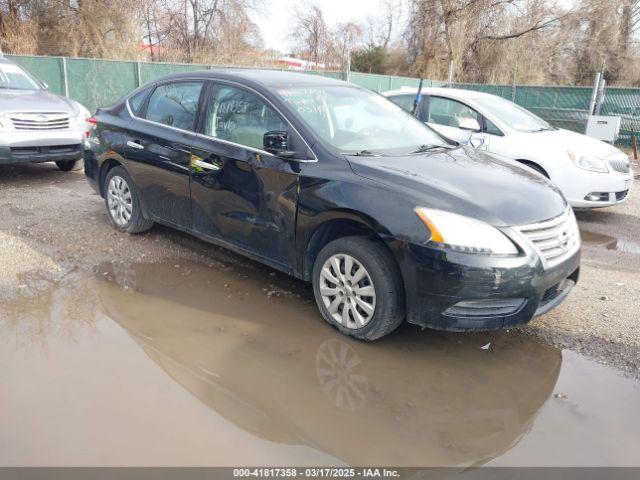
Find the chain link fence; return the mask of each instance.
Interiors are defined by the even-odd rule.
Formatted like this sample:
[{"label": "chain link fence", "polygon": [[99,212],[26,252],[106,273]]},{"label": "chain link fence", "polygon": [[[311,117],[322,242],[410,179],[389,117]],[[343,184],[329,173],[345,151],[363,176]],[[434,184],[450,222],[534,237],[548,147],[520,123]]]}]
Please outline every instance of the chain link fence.
[{"label": "chain link fence", "polygon": [[[74,98],[93,112],[98,106],[107,105],[138,86],[167,74],[209,69],[220,67],[213,65],[118,61],[74,58],[6,55],[48,84],[51,91]],[[511,100],[541,117],[554,126],[584,133],[587,121],[592,91],[592,87],[495,85],[459,83],[451,86],[490,93]],[[621,132],[617,143],[626,146],[630,145],[632,136],[640,134],[640,88],[607,87],[604,92],[600,115],[621,116]],[[380,92],[407,87],[417,88],[420,80],[416,78],[351,72],[347,75],[343,72],[309,71],[307,73],[345,80],[369,89]],[[423,86],[442,86],[445,82],[424,80]]]}]

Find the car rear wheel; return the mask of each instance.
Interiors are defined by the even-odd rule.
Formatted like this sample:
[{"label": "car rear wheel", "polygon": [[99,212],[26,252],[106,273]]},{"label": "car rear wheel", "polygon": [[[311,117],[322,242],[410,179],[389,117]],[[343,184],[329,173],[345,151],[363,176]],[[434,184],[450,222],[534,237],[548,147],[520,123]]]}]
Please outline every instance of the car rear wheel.
[{"label": "car rear wheel", "polygon": [[122,167],[115,167],[110,170],[106,176],[103,189],[108,216],[113,226],[117,229],[121,231],[133,234],[142,233],[149,230],[153,225],[152,221],[144,218],[140,204],[137,188],[128,174]]},{"label": "car rear wheel", "polygon": [[335,240],[326,245],[319,253],[314,265],[313,276],[313,285],[316,302],[324,319],[343,333],[361,340],[370,341],[377,339],[395,330],[405,318],[404,293],[398,268],[391,254],[381,242],[360,236],[350,236]]},{"label": "car rear wheel", "polygon": [[81,169],[83,165],[81,160],[67,160],[63,161],[56,161],[55,163],[60,170],[67,172],[65,171],[79,170]]}]

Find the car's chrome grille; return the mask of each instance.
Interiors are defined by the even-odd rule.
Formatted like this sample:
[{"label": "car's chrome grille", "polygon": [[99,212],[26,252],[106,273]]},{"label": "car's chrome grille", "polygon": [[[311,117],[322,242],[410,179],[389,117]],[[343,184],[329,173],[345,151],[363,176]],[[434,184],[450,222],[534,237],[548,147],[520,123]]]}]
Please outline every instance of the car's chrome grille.
[{"label": "car's chrome grille", "polygon": [[630,164],[628,159],[622,158],[618,158],[614,158],[609,160],[609,164],[613,170],[622,173],[630,173]]},{"label": "car's chrome grille", "polygon": [[578,226],[572,209],[568,208],[562,215],[549,220],[534,224],[515,227],[533,246],[539,254],[546,268],[550,268],[561,263],[573,255],[580,247],[580,236]]},{"label": "car's chrome grille", "polygon": [[22,113],[18,114],[11,114],[9,117],[15,130],[21,130],[40,131],[55,130],[64,130],[70,128],[70,118],[68,114],[60,113]]}]

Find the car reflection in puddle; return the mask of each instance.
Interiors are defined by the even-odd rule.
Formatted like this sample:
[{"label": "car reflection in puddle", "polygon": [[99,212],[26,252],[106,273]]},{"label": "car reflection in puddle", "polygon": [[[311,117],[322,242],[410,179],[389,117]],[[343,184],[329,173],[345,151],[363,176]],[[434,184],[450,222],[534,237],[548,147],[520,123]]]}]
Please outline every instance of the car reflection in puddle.
[{"label": "car reflection in puddle", "polygon": [[607,249],[636,255],[640,255],[640,244],[635,242],[584,229],[579,230],[584,244],[591,246],[602,247]]},{"label": "car reflection in puddle", "polygon": [[256,269],[228,272],[200,265],[106,264],[97,268],[97,291],[102,310],[129,333],[159,367],[211,409],[246,431],[265,440],[314,448],[352,465],[480,465],[508,450],[528,431],[538,411],[552,393],[562,362],[560,351],[516,332],[449,334],[418,329],[408,324],[393,335],[373,343],[364,343],[345,338],[322,321],[308,291],[300,283]]}]

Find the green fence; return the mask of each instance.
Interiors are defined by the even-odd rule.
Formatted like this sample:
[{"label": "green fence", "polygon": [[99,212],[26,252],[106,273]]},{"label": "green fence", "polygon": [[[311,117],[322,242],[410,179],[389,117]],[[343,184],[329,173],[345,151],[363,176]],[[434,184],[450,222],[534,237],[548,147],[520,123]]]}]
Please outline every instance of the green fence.
[{"label": "green fence", "polygon": [[[209,69],[217,67],[211,65],[99,60],[94,59],[28,56],[8,56],[40,79],[48,84],[51,91],[68,96],[80,102],[92,111],[99,106],[109,104],[127,92],[154,79],[168,74]],[[420,80],[415,78],[351,72],[349,78],[350,82],[378,92],[407,87],[417,88]],[[307,74],[316,74],[339,79],[345,79],[345,74],[341,72],[308,71]],[[436,86],[443,83],[426,80],[424,86]]]},{"label": "green fence", "polygon": [[[139,86],[149,82],[156,78],[169,74],[217,68],[213,65],[139,62],[131,61],[121,61],[75,58],[6,55],[11,59],[22,66],[38,78],[46,83],[51,91],[59,94],[68,96],[81,103],[92,112],[98,107],[110,104],[123,95]],[[345,75],[341,72],[313,72],[305,73],[318,74],[334,78],[343,79]],[[385,86],[390,82],[386,81]]]},{"label": "green fence", "polygon": [[[93,111],[99,106],[108,105],[131,90],[156,78],[167,74],[215,68],[211,65],[159,63],[54,57],[24,56],[8,56],[40,79],[48,84],[51,91],[71,97]],[[488,85],[480,84],[456,84],[455,87],[491,93],[513,101],[543,118],[554,126],[581,132],[585,132],[592,87],[538,86]],[[640,134],[640,88],[606,88],[600,114],[621,116],[621,134],[618,144],[629,145],[631,136]],[[416,78],[349,72],[349,82],[379,92],[408,87],[417,88],[420,80]],[[344,80],[345,75],[341,72],[311,72],[305,72]],[[425,80],[423,86],[440,86],[444,82]]]},{"label": "green fence", "polygon": [[[407,87],[418,88],[420,79],[416,78],[396,76],[372,74],[354,72],[350,72],[349,77],[350,82],[358,85],[378,92],[382,92]],[[443,85],[443,82],[430,80],[423,80],[423,87],[435,87]]]}]

